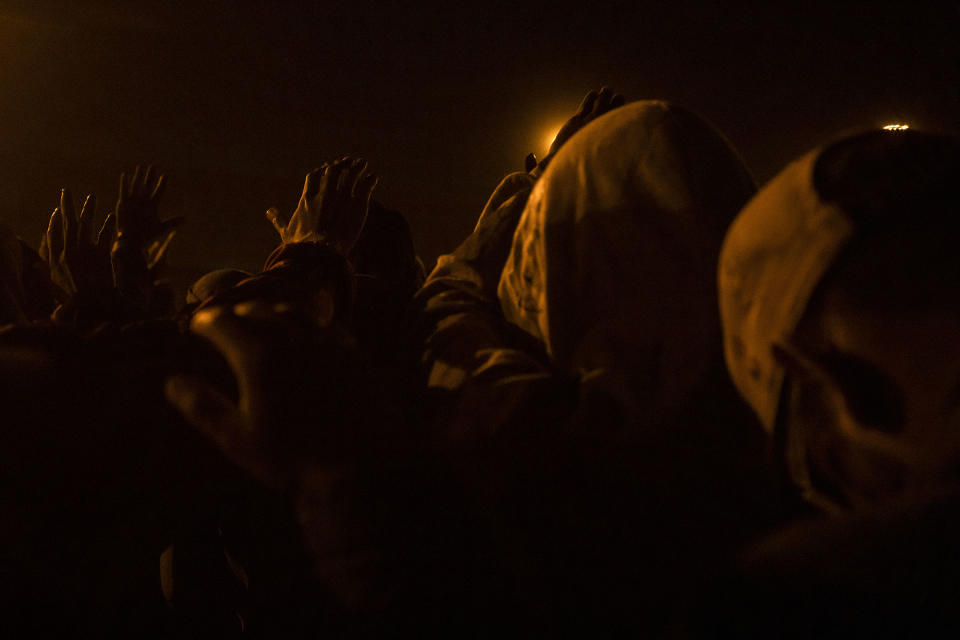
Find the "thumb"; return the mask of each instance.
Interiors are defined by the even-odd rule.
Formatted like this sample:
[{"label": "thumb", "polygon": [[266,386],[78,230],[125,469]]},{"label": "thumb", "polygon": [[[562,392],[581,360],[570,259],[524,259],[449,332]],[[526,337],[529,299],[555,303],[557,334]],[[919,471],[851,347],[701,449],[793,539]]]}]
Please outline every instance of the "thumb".
[{"label": "thumb", "polygon": [[115,214],[111,213],[106,216],[97,237],[97,245],[100,249],[109,251],[109,250],[113,243],[114,237],[116,234],[116,218]]},{"label": "thumb", "polygon": [[176,228],[165,231],[166,235],[154,241],[148,249],[148,262],[147,267],[152,270],[161,263],[168,251],[171,243],[177,232]]},{"label": "thumb", "polygon": [[535,169],[538,163],[535,153],[531,153],[526,156],[524,163],[524,169],[526,173],[529,173]]},{"label": "thumb", "polygon": [[41,237],[38,250],[38,254],[43,261],[49,262],[49,255],[47,241],[47,233],[42,233]]},{"label": "thumb", "polygon": [[270,207],[265,213],[266,218],[270,221],[273,226],[278,233],[283,236],[286,225],[282,220],[279,210],[275,207]]}]

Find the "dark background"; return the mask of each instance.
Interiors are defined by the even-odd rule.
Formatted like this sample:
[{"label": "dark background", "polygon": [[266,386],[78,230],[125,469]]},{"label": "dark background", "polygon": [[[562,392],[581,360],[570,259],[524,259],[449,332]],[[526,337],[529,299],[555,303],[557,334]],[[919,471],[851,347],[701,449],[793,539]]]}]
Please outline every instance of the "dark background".
[{"label": "dark background", "polygon": [[418,248],[428,265],[468,233],[489,192],[506,172],[520,168],[527,151],[543,152],[549,137],[589,89],[608,83],[630,99],[665,98],[693,108],[720,127],[741,151],[760,182],[766,180],[794,156],[843,132],[904,120],[917,128],[960,131],[960,3],[900,4],[814,2],[752,6],[723,2],[655,2],[582,3],[571,8],[530,3],[314,2],[125,2],[118,0],[71,2],[0,2],[0,217],[35,247],[61,186],[101,196],[101,211],[115,199],[117,175],[139,162],[156,164],[169,175],[164,211],[189,217],[170,255],[178,285],[215,266],[258,267],[277,239],[262,213],[271,204],[292,211],[306,171],[326,160],[353,153],[366,158],[382,180],[375,197],[409,217]]}]

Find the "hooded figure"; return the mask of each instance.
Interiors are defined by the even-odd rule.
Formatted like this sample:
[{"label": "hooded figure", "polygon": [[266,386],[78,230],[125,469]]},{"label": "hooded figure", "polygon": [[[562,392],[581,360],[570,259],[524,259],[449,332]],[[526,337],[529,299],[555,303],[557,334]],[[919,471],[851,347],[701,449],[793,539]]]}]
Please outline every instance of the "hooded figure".
[{"label": "hooded figure", "polygon": [[683,616],[706,580],[744,541],[770,525],[770,479],[763,466],[762,434],[730,383],[723,363],[715,283],[715,265],[725,228],[754,191],[749,174],[727,141],[697,116],[669,103],[648,101],[622,106],[588,124],[565,143],[536,183],[524,173],[507,177],[492,197],[473,234],[451,255],[443,256],[417,297],[426,335],[421,352],[434,435],[447,439],[440,447],[480,514],[471,523],[481,550],[469,581],[482,593],[483,619],[490,621],[498,604],[512,615],[527,616],[532,628],[575,634],[602,626],[630,625],[657,634]]},{"label": "hooded figure", "polygon": [[663,102],[643,101],[620,107],[585,127],[562,148],[530,195],[499,283],[498,294],[505,317],[542,341],[553,363],[562,370],[600,378],[633,415],[660,416],[681,406],[718,357],[720,340],[714,279],[715,265],[723,234],[734,216],[756,189],[740,158],[721,134],[689,111]]},{"label": "hooded figure", "polygon": [[960,557],[956,552],[960,512],[960,302],[960,259],[957,249],[960,170],[960,140],[948,136],[912,131],[868,131],[811,151],[785,168],[742,211],[730,229],[720,257],[719,285],[726,358],[733,379],[774,440],[782,469],[805,500],[830,516],[807,518],[743,551],[736,580],[718,590],[718,599],[703,615],[717,637],[847,638],[852,637],[955,637],[959,631],[955,605],[960,594]]},{"label": "hooded figure", "polygon": [[960,459],[960,445],[950,424],[958,419],[954,413],[957,309],[955,292],[960,280],[960,263],[956,256],[956,183],[960,162],[960,143],[951,137],[926,133],[875,131],[847,138],[810,152],[786,167],[739,214],[724,242],[719,269],[719,288],[726,360],[734,383],[773,437],[791,480],[808,502],[830,510],[882,502],[911,485],[940,482],[951,475],[940,473]]}]

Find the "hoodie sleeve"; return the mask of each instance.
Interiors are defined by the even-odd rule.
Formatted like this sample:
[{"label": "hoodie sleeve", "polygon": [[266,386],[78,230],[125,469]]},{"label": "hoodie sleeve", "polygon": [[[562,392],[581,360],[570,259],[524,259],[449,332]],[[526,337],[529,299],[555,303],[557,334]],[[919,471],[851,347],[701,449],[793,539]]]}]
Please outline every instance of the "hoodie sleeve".
[{"label": "hoodie sleeve", "polygon": [[505,243],[509,251],[513,226],[506,222],[502,230],[496,228],[497,220],[511,220],[520,216],[530,191],[530,183],[508,176],[491,198],[475,231],[451,254],[442,256],[415,299],[418,366],[431,414],[431,422],[448,430],[447,435],[460,439],[496,434],[509,423],[532,422],[520,417],[547,407],[552,414],[575,397],[575,384],[552,368],[540,343],[504,318],[496,292],[500,270],[492,267],[500,257],[493,245]]}]

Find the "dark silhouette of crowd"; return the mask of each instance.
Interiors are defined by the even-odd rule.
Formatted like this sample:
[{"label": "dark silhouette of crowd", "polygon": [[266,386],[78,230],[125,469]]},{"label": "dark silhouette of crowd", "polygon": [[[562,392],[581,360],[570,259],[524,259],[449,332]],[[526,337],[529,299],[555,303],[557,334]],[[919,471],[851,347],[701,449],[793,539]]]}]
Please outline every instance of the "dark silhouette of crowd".
[{"label": "dark silhouette of crowd", "polygon": [[164,177],[150,167],[122,176],[115,205],[62,191],[37,250],[0,224],[0,518],[4,637],[605,637],[625,632],[643,637],[928,637],[960,631],[960,475],[960,254],[957,250],[960,140],[934,132],[866,130],[810,151],[760,189],[731,143],[699,115],[660,100],[630,102],[606,88],[588,93],[542,160],[532,156],[495,188],[471,233],[427,274],[404,216],[372,198],[378,182],[364,160],[344,156],[309,172],[294,212],[266,211],[280,239],[258,274],[227,267],[205,274],[178,301],[163,273],[168,250],[183,220],[163,212]]}]

